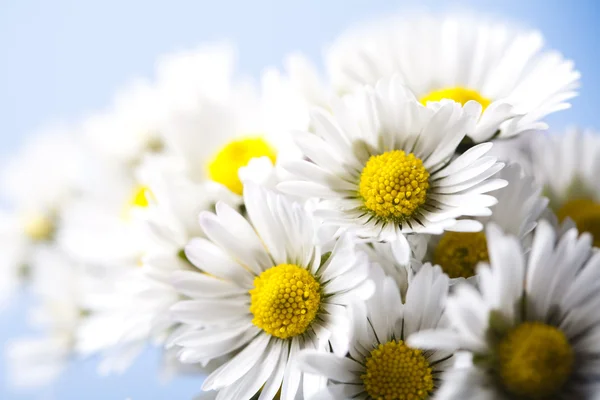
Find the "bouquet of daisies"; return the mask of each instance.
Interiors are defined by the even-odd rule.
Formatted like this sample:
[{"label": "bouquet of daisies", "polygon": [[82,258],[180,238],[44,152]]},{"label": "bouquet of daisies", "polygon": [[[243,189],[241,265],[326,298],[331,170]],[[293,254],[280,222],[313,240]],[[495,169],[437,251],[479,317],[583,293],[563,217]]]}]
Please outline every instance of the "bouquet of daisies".
[{"label": "bouquet of daisies", "polygon": [[235,73],[234,50],[222,43],[160,58],[153,79],[136,81],[118,94],[110,106],[68,126],[54,127],[34,137],[4,168],[3,193],[15,208],[2,216],[1,294],[6,301],[23,280],[36,299],[30,318],[47,336],[17,339],[8,345],[13,380],[18,385],[42,385],[54,379],[73,356],[101,355],[100,374],[124,371],[149,343],[159,347],[163,355],[162,377],[184,374],[197,375],[202,399],[236,400],[353,399],[393,400],[456,399],[597,399],[600,393],[600,135],[575,129],[559,134],[546,132],[545,115],[567,108],[579,85],[579,72],[556,51],[545,49],[540,33],[465,17],[419,15],[384,21],[343,34],[326,52],[326,77],[322,77],[307,59],[296,53],[285,60],[285,70],[266,69],[258,84]]}]

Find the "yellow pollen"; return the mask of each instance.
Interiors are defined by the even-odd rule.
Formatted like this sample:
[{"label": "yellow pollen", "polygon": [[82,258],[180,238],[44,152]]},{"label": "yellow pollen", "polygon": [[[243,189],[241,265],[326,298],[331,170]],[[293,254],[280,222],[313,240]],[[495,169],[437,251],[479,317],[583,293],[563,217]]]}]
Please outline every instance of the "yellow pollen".
[{"label": "yellow pollen", "polygon": [[594,201],[590,199],[580,198],[567,201],[557,211],[557,215],[561,223],[565,218],[569,217],[573,220],[580,232],[587,232],[591,234],[594,240],[592,244],[596,247],[600,247],[600,203]]},{"label": "yellow pollen", "polygon": [[479,262],[489,261],[486,237],[484,232],[446,232],[441,238],[434,251],[433,258],[433,262],[441,267],[446,274],[451,278],[468,278],[474,276],[476,272],[476,268]]},{"label": "yellow pollen", "polygon": [[246,166],[251,159],[266,156],[275,164],[276,158],[276,152],[265,140],[259,137],[249,137],[242,139],[233,141],[229,143],[220,150],[213,159],[208,166],[209,175],[212,180],[225,186],[233,192],[241,195],[243,192],[243,187],[238,175],[239,168]]},{"label": "yellow pollen", "polygon": [[538,322],[525,322],[513,329],[505,336],[497,347],[500,377],[506,389],[512,394],[524,399],[544,399],[552,397],[558,392],[569,378],[571,374],[574,361],[574,352],[563,332],[554,327]]},{"label": "yellow pollen", "polygon": [[320,306],[321,297],[319,284],[316,280],[307,270],[296,265],[288,264],[280,264],[265,271],[254,279],[254,288],[250,290],[251,300],[250,311],[254,317],[252,323],[270,334],[279,338],[284,339],[302,334],[306,331],[316,316]]},{"label": "yellow pollen", "polygon": [[55,228],[55,225],[53,219],[47,215],[43,213],[34,212],[26,216],[23,222],[23,228],[26,235],[32,240],[36,241],[40,241],[47,240],[51,238]]},{"label": "yellow pollen", "polygon": [[363,200],[366,208],[382,219],[391,219],[397,221],[402,221],[412,216],[419,207],[425,203],[429,184],[429,174],[423,165],[422,161],[412,153],[407,154],[400,150],[392,150],[379,155],[371,156],[361,174],[359,185],[359,193]]},{"label": "yellow pollen", "polygon": [[391,400],[423,400],[428,398],[434,387],[431,368],[427,360],[423,355],[421,350],[411,348],[401,341],[391,341],[380,345],[370,353],[366,360],[366,372],[361,377],[367,392],[372,399]]},{"label": "yellow pollen", "polygon": [[460,87],[452,87],[436,90],[431,92],[421,98],[420,101],[425,106],[429,101],[434,102],[446,99],[450,99],[462,104],[464,106],[468,101],[473,100],[478,102],[482,105],[483,111],[491,104],[491,100],[481,95],[478,91],[471,89]]}]

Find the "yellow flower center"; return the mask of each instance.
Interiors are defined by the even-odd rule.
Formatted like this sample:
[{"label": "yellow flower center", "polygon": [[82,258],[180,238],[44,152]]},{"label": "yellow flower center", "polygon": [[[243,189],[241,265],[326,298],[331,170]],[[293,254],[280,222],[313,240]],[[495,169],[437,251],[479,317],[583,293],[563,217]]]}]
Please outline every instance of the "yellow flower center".
[{"label": "yellow flower center", "polygon": [[23,228],[25,233],[31,240],[38,241],[42,241],[47,240],[51,238],[55,228],[55,224],[53,218],[43,213],[35,212],[26,216],[23,222]]},{"label": "yellow flower center", "polygon": [[443,271],[451,278],[468,278],[476,274],[476,268],[479,262],[489,261],[486,237],[484,232],[446,232],[441,238],[433,253],[433,263],[442,267]]},{"label": "yellow flower center", "polygon": [[143,208],[148,207],[149,203],[150,190],[147,186],[141,185],[136,187],[133,191],[130,199],[128,203],[129,207],[138,207]]},{"label": "yellow flower center", "polygon": [[288,264],[280,264],[263,272],[254,279],[254,288],[250,290],[251,300],[250,311],[254,317],[252,323],[270,334],[279,338],[284,339],[302,334],[306,331],[316,316],[320,306],[321,297],[319,284],[316,280],[307,270],[296,265]]},{"label": "yellow flower center", "polygon": [[557,210],[557,215],[561,223],[566,217],[570,217],[575,223],[580,232],[589,232],[594,238],[593,246],[600,247],[600,204],[590,199],[580,198],[578,199],[571,200],[563,204],[561,208]]},{"label": "yellow flower center", "polygon": [[361,174],[359,186],[359,193],[363,200],[365,207],[377,216],[383,219],[391,219],[397,221],[402,221],[412,216],[419,207],[425,203],[429,184],[429,174],[423,165],[422,161],[412,153],[407,154],[400,150],[392,150],[379,155],[371,156]]},{"label": "yellow flower center", "polygon": [[122,218],[126,220],[131,219],[132,210],[139,208],[145,208],[149,206],[149,200],[152,196],[152,193],[148,187],[144,185],[141,185],[134,187],[129,198],[128,199],[125,204],[122,211]]},{"label": "yellow flower center", "polygon": [[380,345],[370,353],[366,360],[366,372],[361,377],[367,392],[372,399],[393,400],[402,400],[406,399],[417,400],[427,399],[433,390],[434,386],[431,368],[421,350],[411,348],[401,341],[391,341]]},{"label": "yellow flower center", "polygon": [[499,371],[502,382],[510,393],[525,399],[544,399],[550,397],[559,391],[571,375],[574,359],[574,352],[563,332],[554,327],[538,322],[525,322],[512,330],[504,337],[498,346]]},{"label": "yellow flower center", "polygon": [[265,140],[259,137],[251,137],[233,141],[229,143],[220,150],[209,164],[208,169],[210,179],[225,186],[233,192],[241,195],[243,192],[243,187],[238,175],[239,168],[246,166],[251,159],[266,156],[275,164],[276,158],[276,152]]},{"label": "yellow flower center", "polygon": [[483,111],[491,104],[491,100],[481,95],[478,91],[471,89],[460,87],[451,87],[432,91],[420,99],[420,102],[424,105],[431,101],[432,102],[440,101],[444,99],[450,99],[462,104],[464,106],[469,101],[473,100],[478,102],[482,105]]}]

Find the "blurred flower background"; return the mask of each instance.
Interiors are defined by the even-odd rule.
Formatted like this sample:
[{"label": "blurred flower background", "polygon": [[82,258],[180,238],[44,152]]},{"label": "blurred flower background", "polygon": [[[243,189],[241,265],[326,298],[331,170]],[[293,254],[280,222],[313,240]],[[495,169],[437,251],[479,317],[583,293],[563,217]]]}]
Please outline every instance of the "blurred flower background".
[{"label": "blurred flower background", "polygon": [[[322,50],[345,30],[374,18],[423,10],[439,13],[446,11],[476,12],[493,20],[499,18],[542,31],[549,48],[557,49],[568,59],[573,59],[582,75],[580,95],[571,100],[572,108],[549,116],[546,120],[553,131],[561,131],[570,125],[600,129],[600,115],[597,110],[600,76],[597,72],[600,4],[592,0],[581,0],[572,2],[535,0],[473,1],[364,1],[340,0],[291,2],[266,0],[243,1],[122,1],[15,0],[1,2],[0,7],[0,156],[5,160],[34,134],[58,131],[83,122],[90,113],[109,108],[115,94],[133,83],[156,79],[156,65],[164,55],[194,49],[205,43],[227,43],[237,50],[237,74],[248,75],[258,80],[265,67],[282,68],[285,57],[300,51],[322,70]],[[156,378],[160,363],[158,352],[150,349],[143,353],[124,374],[101,377],[97,375],[98,359],[75,360],[54,383],[46,387],[28,390],[17,390],[9,384],[6,364],[0,364],[0,399],[187,399],[198,393],[201,385],[197,377],[178,377],[166,384]],[[13,338],[37,333],[27,322],[26,311],[33,306],[31,295],[24,291],[13,298],[0,313],[0,343],[5,344]],[[63,144],[53,141],[32,154],[38,165],[53,164],[52,156],[73,151],[67,138]],[[21,196],[35,197],[35,193],[46,189],[44,184],[24,174],[14,177]],[[103,147],[111,148],[111,136],[99,133],[96,137]],[[43,234],[45,227],[33,223],[37,233]],[[212,84],[219,90],[219,82],[195,82],[195,84]],[[60,264],[60,260],[45,259],[46,263]],[[66,325],[71,316],[65,315]]]}]

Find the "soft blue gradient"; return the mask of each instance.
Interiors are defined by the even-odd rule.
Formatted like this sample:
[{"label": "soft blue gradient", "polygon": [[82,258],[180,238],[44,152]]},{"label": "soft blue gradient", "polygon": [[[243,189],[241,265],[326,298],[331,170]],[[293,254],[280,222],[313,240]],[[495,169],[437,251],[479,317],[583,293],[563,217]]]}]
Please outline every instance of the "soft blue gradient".
[{"label": "soft blue gradient", "polygon": [[[0,5],[0,157],[9,154],[29,134],[47,123],[79,120],[87,112],[107,105],[114,91],[136,75],[151,76],[156,58],[162,53],[193,47],[204,41],[228,39],[239,45],[241,72],[257,75],[264,65],[279,65],[283,56],[290,51],[301,50],[319,62],[322,47],[348,26],[374,16],[410,9],[415,5],[438,11],[445,9],[466,9],[511,19],[544,31],[549,45],[573,59],[583,75],[583,85],[580,96],[572,102],[574,108],[552,116],[548,120],[556,130],[575,124],[584,127],[600,127],[600,114],[596,98],[600,90],[600,78],[596,73],[599,60],[597,40],[600,35],[600,3],[594,0],[565,1],[543,0],[460,1],[448,6],[449,1],[320,0],[288,1],[282,0],[226,1],[174,0],[170,1],[116,0],[3,0]],[[96,360],[75,363],[53,387],[35,392],[10,392],[5,381],[0,383],[0,399],[114,400],[190,399],[199,389],[201,381],[181,378],[168,385],[156,384],[157,354],[149,351],[125,376],[100,378],[95,373]],[[4,313],[0,319],[0,343],[27,331],[24,322],[26,298]],[[4,366],[0,364],[0,375],[4,375]]]}]

